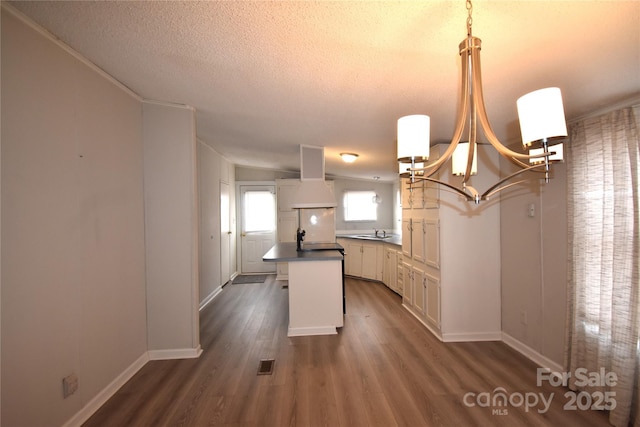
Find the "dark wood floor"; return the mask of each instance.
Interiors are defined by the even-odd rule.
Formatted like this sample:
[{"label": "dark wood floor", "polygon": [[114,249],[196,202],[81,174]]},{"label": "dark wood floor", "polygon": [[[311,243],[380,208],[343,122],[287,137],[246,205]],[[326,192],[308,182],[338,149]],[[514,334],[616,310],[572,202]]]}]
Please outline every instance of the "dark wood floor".
[{"label": "dark wood floor", "polygon": [[[265,284],[228,285],[201,313],[201,344],[204,351],[199,359],[149,362],[88,421],[85,426],[355,426],[596,426],[609,425],[603,412],[563,410],[566,388],[536,387],[536,365],[501,342],[459,343],[441,343],[401,307],[401,298],[379,283],[347,279],[347,313],[344,326],[337,335],[287,338],[288,291],[270,275]],[[508,396],[544,393],[546,400],[554,392],[551,409],[544,413],[542,403],[527,410],[522,406],[469,407],[463,402],[466,392],[494,394],[497,387],[504,388]],[[273,375],[257,375],[260,359],[276,359]],[[473,396],[466,402],[477,402]]]}]

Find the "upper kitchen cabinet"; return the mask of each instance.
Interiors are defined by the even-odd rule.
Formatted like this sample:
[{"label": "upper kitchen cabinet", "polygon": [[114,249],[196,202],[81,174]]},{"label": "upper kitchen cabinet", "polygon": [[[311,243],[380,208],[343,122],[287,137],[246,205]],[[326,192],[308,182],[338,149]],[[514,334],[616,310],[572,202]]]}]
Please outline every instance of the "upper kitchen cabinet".
[{"label": "upper kitchen cabinet", "polygon": [[277,179],[276,182],[277,206],[278,212],[296,212],[296,210],[291,207],[293,200],[293,196],[299,188],[301,183],[299,179]]}]

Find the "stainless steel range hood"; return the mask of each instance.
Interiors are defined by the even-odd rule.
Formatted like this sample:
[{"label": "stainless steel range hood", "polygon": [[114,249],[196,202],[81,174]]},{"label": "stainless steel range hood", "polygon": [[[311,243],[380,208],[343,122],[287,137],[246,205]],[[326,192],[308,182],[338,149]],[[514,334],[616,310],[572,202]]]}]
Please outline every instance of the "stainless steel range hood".
[{"label": "stainless steel range hood", "polygon": [[301,184],[297,191],[292,196],[291,208],[298,209],[332,208],[337,206],[335,197],[325,182],[324,177],[324,147],[320,147],[300,145],[301,171]]}]

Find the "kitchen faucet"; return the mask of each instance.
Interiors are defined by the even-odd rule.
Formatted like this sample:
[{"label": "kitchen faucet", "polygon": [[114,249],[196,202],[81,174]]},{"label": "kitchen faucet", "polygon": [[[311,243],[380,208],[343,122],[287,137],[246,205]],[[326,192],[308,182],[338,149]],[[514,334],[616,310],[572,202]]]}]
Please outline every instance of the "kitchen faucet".
[{"label": "kitchen faucet", "polygon": [[295,250],[299,251],[303,251],[302,250],[301,244],[304,239],[304,237],[306,233],[306,231],[301,229],[302,228],[298,228],[296,233],[297,249]]}]

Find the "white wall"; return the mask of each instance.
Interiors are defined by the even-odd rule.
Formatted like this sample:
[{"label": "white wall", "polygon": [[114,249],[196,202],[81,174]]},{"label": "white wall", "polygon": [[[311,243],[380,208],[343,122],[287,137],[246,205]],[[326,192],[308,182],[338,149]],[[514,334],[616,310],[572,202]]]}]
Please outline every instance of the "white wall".
[{"label": "white wall", "polygon": [[199,276],[199,303],[222,286],[220,274],[220,255],[221,251],[220,240],[220,164],[221,156],[203,142],[197,142],[199,207],[200,217],[200,253]]},{"label": "white wall", "polygon": [[200,247],[199,278],[199,304],[201,305],[216,294],[226,282],[221,275],[222,249],[221,242],[220,186],[222,181],[229,185],[231,218],[230,217],[232,236],[229,235],[231,246],[226,249],[229,253],[229,271],[232,277],[236,271],[235,236],[235,176],[234,166],[204,142],[198,140],[197,149],[198,168],[199,234]]},{"label": "white wall", "polygon": [[[440,186],[440,207],[439,211],[440,227],[442,333],[444,341],[496,339],[500,337],[501,326],[500,293],[500,197],[494,197],[477,205],[464,199]],[[484,145],[478,147],[478,175],[472,177],[469,183],[482,193],[499,180],[499,156],[495,150]],[[459,187],[462,178],[452,176],[449,161],[440,173],[442,179]]]},{"label": "white wall", "polygon": [[[564,164],[556,164],[553,168],[553,177],[549,184],[538,184],[537,180],[506,190],[502,195],[501,214],[502,315],[503,332],[517,341],[516,345],[525,345],[529,356],[542,360],[547,359],[562,366],[565,334],[567,262],[567,216],[566,193],[566,168]],[[528,216],[529,205],[534,205],[535,213],[533,217]],[[505,161],[503,166],[507,169],[509,165]]]},{"label": "white wall", "polygon": [[[2,426],[61,425],[80,410],[113,380],[146,353],[147,335],[145,309],[142,114],[140,100],[73,56],[2,8],[2,76],[2,311]],[[72,373],[79,375],[78,392],[65,400],[62,395],[62,378]]]},{"label": "white wall", "polygon": [[152,358],[195,357],[200,353],[199,339],[198,292],[198,223],[195,112],[192,108],[148,102],[143,102],[145,228],[148,334],[148,347]]}]

